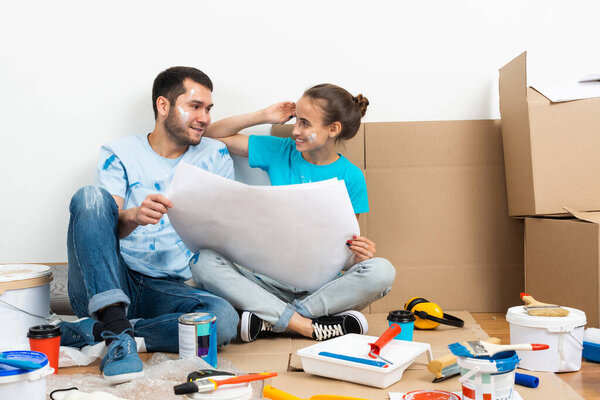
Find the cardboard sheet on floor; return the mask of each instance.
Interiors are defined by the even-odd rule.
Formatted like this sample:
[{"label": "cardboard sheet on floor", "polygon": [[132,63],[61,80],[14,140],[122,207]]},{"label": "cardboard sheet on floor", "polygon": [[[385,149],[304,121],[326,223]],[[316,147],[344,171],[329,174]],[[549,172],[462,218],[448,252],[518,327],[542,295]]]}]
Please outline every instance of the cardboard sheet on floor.
[{"label": "cardboard sheet on floor", "polygon": [[270,186],[253,186],[230,180],[182,162],[177,169],[166,195],[174,204],[168,212],[168,216],[174,228],[192,253],[204,248],[214,250],[236,263],[285,283],[304,290],[315,291],[336,276],[352,255],[345,242],[360,231],[344,182],[335,179],[298,185]]}]

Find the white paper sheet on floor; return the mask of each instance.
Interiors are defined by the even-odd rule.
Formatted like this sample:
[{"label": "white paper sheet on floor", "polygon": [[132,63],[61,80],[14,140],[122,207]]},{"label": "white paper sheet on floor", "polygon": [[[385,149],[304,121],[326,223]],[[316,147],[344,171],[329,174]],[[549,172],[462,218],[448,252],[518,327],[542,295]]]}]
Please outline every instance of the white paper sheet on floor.
[{"label": "white paper sheet on floor", "polygon": [[194,253],[201,249],[211,249],[240,265],[300,289],[314,291],[336,277],[352,255],[345,242],[360,232],[344,182],[336,179],[304,184],[279,186],[252,186],[224,178],[185,163],[180,163],[166,195],[174,204],[168,212],[170,222],[187,247]]}]

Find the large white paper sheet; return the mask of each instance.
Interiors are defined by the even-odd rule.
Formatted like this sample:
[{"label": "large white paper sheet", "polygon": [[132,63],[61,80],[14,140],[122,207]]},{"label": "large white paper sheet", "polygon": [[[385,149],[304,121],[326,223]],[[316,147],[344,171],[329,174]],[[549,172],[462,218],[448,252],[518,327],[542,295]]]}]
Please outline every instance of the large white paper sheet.
[{"label": "large white paper sheet", "polygon": [[352,255],[346,244],[347,239],[359,234],[359,227],[344,182],[336,179],[307,184],[278,186],[253,186],[230,180],[181,162],[166,194],[174,205],[167,213],[172,225],[187,247],[194,252],[203,249],[211,249],[240,265],[297,288],[313,292],[336,277]]},{"label": "large white paper sheet", "polygon": [[589,98],[600,97],[600,82],[589,80],[584,82],[562,83],[539,83],[530,86],[546,97],[552,102],[561,102],[577,100]]}]

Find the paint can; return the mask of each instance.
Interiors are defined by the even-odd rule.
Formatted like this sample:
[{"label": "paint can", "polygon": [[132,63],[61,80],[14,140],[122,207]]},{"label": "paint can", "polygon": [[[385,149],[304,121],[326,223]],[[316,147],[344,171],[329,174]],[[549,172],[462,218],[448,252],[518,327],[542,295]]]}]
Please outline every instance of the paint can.
[{"label": "paint can", "polygon": [[532,371],[559,372],[578,371],[581,367],[584,336],[584,327],[586,323],[586,316],[583,311],[567,307],[562,307],[570,311],[567,316],[557,317],[530,316],[522,305],[509,308],[507,312],[506,319],[510,326],[510,343],[541,343],[549,345],[549,349],[542,351],[521,351],[517,353],[521,359],[520,368]]},{"label": "paint can", "polygon": [[31,326],[47,324],[50,312],[50,289],[49,284],[52,279],[52,274],[49,266],[28,264],[13,264],[11,265],[0,265],[0,326],[0,351],[29,349],[29,343],[27,337],[28,330]]},{"label": "paint can", "polygon": [[3,353],[6,358],[33,362],[43,365],[42,368],[33,370],[23,369],[0,364],[0,399],[16,399],[20,398],[30,400],[46,400],[46,376],[52,374],[54,370],[49,366],[47,358],[44,354],[38,352],[28,351],[8,351]]},{"label": "paint can", "polygon": [[216,346],[217,340],[216,323],[216,316],[209,313],[191,313],[182,315],[178,318],[179,334],[179,358],[190,358],[199,357],[213,367],[217,369],[217,350]]},{"label": "paint can", "polygon": [[519,358],[515,351],[504,351],[496,354],[490,357],[480,357],[476,358],[466,357],[457,357],[457,362],[461,369],[461,377],[459,380],[462,386],[462,396],[464,400],[510,400],[513,398],[515,377],[515,370],[519,363]]}]

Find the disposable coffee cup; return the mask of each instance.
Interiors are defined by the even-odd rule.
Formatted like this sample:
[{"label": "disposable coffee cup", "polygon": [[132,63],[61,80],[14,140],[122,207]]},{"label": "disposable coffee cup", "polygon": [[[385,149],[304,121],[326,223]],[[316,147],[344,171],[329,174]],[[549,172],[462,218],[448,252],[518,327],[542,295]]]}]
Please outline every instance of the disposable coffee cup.
[{"label": "disposable coffee cup", "polygon": [[29,338],[30,348],[33,351],[41,352],[47,356],[50,367],[54,368],[54,373],[57,374],[60,348],[60,340],[61,332],[60,327],[53,325],[39,325],[29,328],[27,336]]},{"label": "disposable coffee cup", "polygon": [[401,332],[393,338],[397,340],[413,341],[414,322],[416,318],[412,312],[408,310],[395,310],[390,312],[389,313],[387,319],[390,326],[393,324],[398,324],[401,328]]}]

